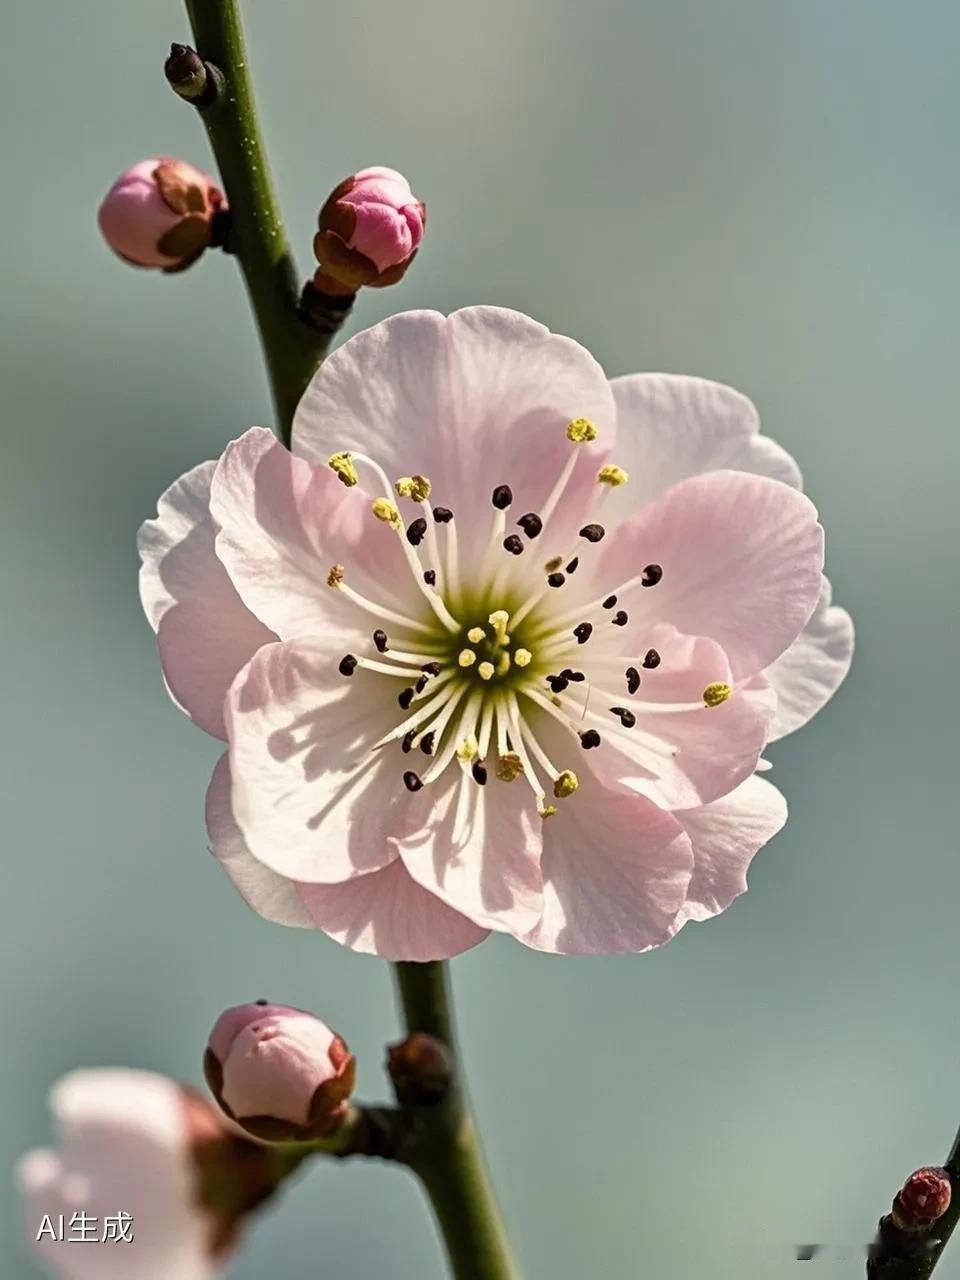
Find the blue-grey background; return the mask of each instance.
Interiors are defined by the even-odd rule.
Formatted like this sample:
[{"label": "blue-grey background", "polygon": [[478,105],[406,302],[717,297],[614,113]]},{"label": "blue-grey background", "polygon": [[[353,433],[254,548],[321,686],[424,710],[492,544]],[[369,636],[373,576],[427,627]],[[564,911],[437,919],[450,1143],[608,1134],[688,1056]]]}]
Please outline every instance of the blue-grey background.
[{"label": "blue-grey background", "polygon": [[[587,344],[612,372],[664,368],[726,379],[756,398],[769,431],[798,456],[827,527],[829,570],[859,629],[859,653],[846,688],[810,728],[771,752],[793,811],[788,829],[754,864],[751,892],[727,914],[648,956],[593,960],[545,958],[498,939],[453,963],[474,1100],[527,1277],[789,1278],[796,1242],[864,1243],[902,1175],[943,1155],[960,1117],[960,1032],[957,993],[957,567],[960,10],[947,0],[356,0],[246,4],[263,117],[281,194],[305,270],[316,209],[333,183],[362,165],[401,167],[431,208],[426,246],[401,287],[361,299],[354,328],[401,308],[492,302],[518,307]],[[103,191],[126,164],[161,151],[208,163],[202,127],[161,78],[166,43],[190,35],[178,0],[5,3],[0,89],[4,137],[2,236],[2,802],[0,1168],[47,1135],[47,1086],[74,1064],[134,1063],[195,1080],[205,1031],[223,1005],[262,995],[322,1011],[359,1052],[363,1093],[382,1095],[381,1046],[395,1031],[388,968],[317,936],[270,926],[248,911],[205,852],[201,799],[217,748],[168,704],[135,592],[134,532],[171,479],[271,412],[236,266],[216,255],[181,278],[129,271],[99,244],[93,216]],[[414,1184],[391,1168],[321,1166],[254,1230],[233,1276],[442,1276],[441,1252]],[[0,1274],[20,1280],[37,1275],[21,1248],[14,1197],[2,1196]],[[826,1254],[799,1274],[859,1276],[861,1263]]]}]

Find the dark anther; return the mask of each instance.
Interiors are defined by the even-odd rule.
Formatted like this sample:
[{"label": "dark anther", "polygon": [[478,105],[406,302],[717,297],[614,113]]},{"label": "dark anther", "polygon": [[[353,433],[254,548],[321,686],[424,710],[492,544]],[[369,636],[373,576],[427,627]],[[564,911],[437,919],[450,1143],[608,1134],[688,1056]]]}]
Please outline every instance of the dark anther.
[{"label": "dark anther", "polygon": [[548,575],[547,580],[548,585],[555,588],[561,587],[565,582],[565,576],[561,573],[555,572]]},{"label": "dark anther", "polygon": [[579,564],[579,557],[574,557],[566,566],[566,573],[571,574],[575,572]]},{"label": "dark anther", "polygon": [[411,792],[419,791],[423,785],[421,778],[414,771],[406,771],[403,775],[403,782],[407,789]]},{"label": "dark anther", "polygon": [[584,673],[568,668],[564,668],[560,674],[566,679],[573,682],[583,682],[586,678]]},{"label": "dark anther", "polygon": [[408,709],[412,702],[415,692],[414,686],[410,686],[402,690],[397,699],[398,703],[403,710]]},{"label": "dark anther", "polygon": [[406,733],[401,741],[401,749],[405,754],[410,752],[412,748],[414,738],[416,737],[418,731],[415,728]]},{"label": "dark anther", "polygon": [[661,658],[657,650],[651,648],[647,652],[642,663],[643,667],[647,669],[654,669],[660,665]]},{"label": "dark anther", "polygon": [[566,676],[562,674],[553,674],[546,676],[546,680],[553,693],[558,694],[564,691],[568,686],[568,680]]},{"label": "dark anther", "polygon": [[493,491],[491,500],[494,507],[499,510],[505,510],[512,504],[513,498],[513,494],[511,488],[507,485],[503,484],[496,487]]},{"label": "dark anther", "polygon": [[600,733],[595,729],[590,729],[579,734],[581,745],[584,749],[590,749],[598,747],[601,742]]},{"label": "dark anther", "polygon": [[486,784],[488,776],[487,770],[484,764],[479,760],[475,760],[472,765],[471,770],[474,780],[481,786]]},{"label": "dark anther", "polygon": [[422,517],[418,517],[410,523],[406,531],[406,536],[409,543],[414,546],[420,545],[426,533],[427,525],[426,519]]},{"label": "dark anther", "polygon": [[421,693],[426,686],[429,678],[425,673],[415,682],[414,689],[417,694]]},{"label": "dark anther", "polygon": [[625,671],[628,692],[632,695],[636,693],[640,686],[641,682],[641,678],[639,672],[636,668],[631,666]]},{"label": "dark anther", "polygon": [[431,661],[422,665],[421,670],[430,676],[436,676],[440,674],[441,668],[441,664],[436,661]]},{"label": "dark anther", "polygon": [[378,629],[373,634],[373,641],[378,652],[383,653],[388,649],[388,638],[385,631]]},{"label": "dark anther", "polygon": [[453,519],[453,514],[451,510],[444,507],[433,507],[433,517],[436,523],[441,524],[449,522]]},{"label": "dark anther", "polygon": [[347,676],[352,676],[358,664],[358,660],[353,654],[347,654],[341,660],[338,667],[340,674]]},{"label": "dark anther", "polygon": [[579,644],[583,644],[588,641],[592,633],[593,628],[591,623],[584,622],[577,625],[573,630],[573,634],[576,638]]},{"label": "dark anther", "polygon": [[431,587],[436,585],[436,571],[432,569],[424,571],[423,578],[425,583]]},{"label": "dark anther", "polygon": [[432,755],[435,743],[435,731],[429,731],[422,738],[419,745],[422,752],[426,755]]},{"label": "dark anther", "polygon": [[617,595],[609,595],[603,602],[602,607],[609,610],[615,606],[617,602]]},{"label": "dark anther", "polygon": [[503,541],[503,548],[514,555],[521,555],[524,549],[524,545],[522,540],[518,534],[510,534]]},{"label": "dark anther", "polygon": [[619,610],[611,620],[613,625],[622,626],[626,625],[628,621],[628,615],[624,610]]},{"label": "dark anther", "polygon": [[255,1001],[255,1005],[262,1007],[267,1007],[270,1003],[265,999],[259,999]]},{"label": "dark anther", "polygon": [[628,728],[634,727],[636,723],[636,717],[634,713],[628,709],[623,707],[610,707],[610,712],[618,717],[623,727]]},{"label": "dark anther", "polygon": [[541,518],[536,513],[527,513],[517,521],[517,525],[521,528],[528,538],[533,539],[539,535],[543,527]]},{"label": "dark anther", "polygon": [[641,585],[645,587],[651,587],[656,585],[661,579],[663,575],[663,571],[661,566],[655,564],[651,564],[644,567],[642,572]]},{"label": "dark anther", "polygon": [[579,532],[581,537],[585,538],[589,543],[599,543],[605,535],[605,530],[603,526],[597,523],[591,523],[584,526]]}]

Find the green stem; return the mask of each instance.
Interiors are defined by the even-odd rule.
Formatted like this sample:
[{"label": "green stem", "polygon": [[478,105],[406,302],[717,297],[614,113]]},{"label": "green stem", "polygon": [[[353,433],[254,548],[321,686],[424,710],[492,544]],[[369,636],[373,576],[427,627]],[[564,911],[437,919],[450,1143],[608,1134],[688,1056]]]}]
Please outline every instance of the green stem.
[{"label": "green stem", "polygon": [[442,1104],[418,1109],[402,1157],[420,1178],[427,1193],[444,1240],[454,1280],[519,1280],[490,1182],[466,1094],[457,1047],[446,963],[396,963],[395,970],[407,1032],[424,1031],[443,1041],[453,1051],[457,1065],[452,1088]]},{"label": "green stem", "polygon": [[198,52],[215,81],[215,91],[198,108],[209,136],[230,205],[230,248],[240,262],[259,330],[282,439],[288,444],[294,411],[309,380],[329,348],[333,333],[314,329],[299,309],[299,279],[278,205],[260,132],[241,20],[236,0],[185,0]]}]

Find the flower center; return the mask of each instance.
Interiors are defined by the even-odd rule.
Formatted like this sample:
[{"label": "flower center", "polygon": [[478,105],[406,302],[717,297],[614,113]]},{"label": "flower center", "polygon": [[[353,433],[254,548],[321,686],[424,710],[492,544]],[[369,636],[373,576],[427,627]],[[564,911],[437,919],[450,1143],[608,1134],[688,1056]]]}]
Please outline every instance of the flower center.
[{"label": "flower center", "polygon": [[[398,771],[406,788],[415,792],[457,767],[483,787],[492,775],[503,783],[525,778],[534,792],[539,813],[546,818],[558,810],[547,798],[566,799],[578,789],[577,775],[563,760],[553,761],[541,741],[547,724],[563,730],[564,751],[593,750],[606,738],[638,734],[638,694],[644,675],[660,666],[660,656],[653,648],[636,655],[620,653],[631,595],[658,585],[662,567],[650,563],[625,582],[574,609],[563,610],[563,589],[607,533],[596,519],[584,524],[568,552],[528,568],[537,542],[559,511],[581,448],[597,437],[595,424],[581,417],[568,424],[565,437],[572,447],[540,511],[524,513],[506,525],[515,498],[508,483],[496,485],[490,497],[491,523],[484,551],[472,554],[468,573],[463,571],[456,513],[431,502],[432,482],[423,475],[404,476],[391,484],[378,462],[360,453],[335,453],[328,463],[345,485],[357,485],[363,470],[374,477],[371,515],[395,530],[415,585],[430,611],[407,615],[363,596],[352,586],[345,566],[332,565],[327,583],[379,622],[367,654],[343,656],[338,669],[349,678],[360,668],[383,679],[384,704],[397,707],[395,725],[370,747],[375,751],[399,746],[401,755],[429,758],[415,769],[409,758]],[[718,705],[733,691],[718,682],[708,687],[701,702],[670,706],[671,711]],[[628,480],[623,469],[608,463],[596,475],[602,494]],[[416,504],[419,512],[408,522],[401,515],[398,499]]]}]

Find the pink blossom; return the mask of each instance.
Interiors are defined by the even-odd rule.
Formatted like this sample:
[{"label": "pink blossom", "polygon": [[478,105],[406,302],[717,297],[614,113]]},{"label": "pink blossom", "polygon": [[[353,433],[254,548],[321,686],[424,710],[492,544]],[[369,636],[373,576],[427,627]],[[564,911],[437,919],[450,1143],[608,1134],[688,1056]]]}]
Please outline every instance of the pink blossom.
[{"label": "pink blossom", "polygon": [[314,1015],[289,1007],[261,1002],[228,1008],[213,1027],[205,1060],[205,1072],[209,1085],[226,1114],[254,1136],[267,1141],[301,1141],[328,1135],[344,1116],[355,1077],[355,1061],[341,1038]]},{"label": "pink blossom", "polygon": [[426,222],[426,206],[415,198],[406,177],[393,169],[379,166],[362,170],[339,185],[324,204],[319,216],[319,230],[314,241],[315,254],[322,268],[317,281],[318,288],[329,288],[329,282],[353,291],[362,286],[382,287],[397,282],[407,269],[421,242]]},{"label": "pink blossom", "polygon": [[159,157],[139,162],[124,172],[113,185],[101,204],[98,215],[99,227],[107,243],[115,253],[133,265],[176,271],[190,265],[210,243],[213,215],[226,206],[222,194],[206,174],[186,162],[165,157]]},{"label": "pink blossom", "polygon": [[[216,1218],[200,1204],[200,1189],[194,1154],[195,1124],[188,1096],[172,1081],[147,1072],[107,1069],[78,1071],[64,1078],[51,1093],[51,1106],[62,1140],[58,1150],[36,1150],[22,1159],[17,1176],[25,1202],[27,1237],[54,1274],[70,1280],[210,1280],[221,1273],[223,1258],[217,1247],[219,1230]],[[122,1212],[133,1220],[121,1228],[133,1243],[109,1238],[108,1222]],[[122,1224],[116,1224],[113,1234],[118,1237]]]},{"label": "pink blossom", "polygon": [[392,959],[423,960],[452,955],[501,930],[538,949],[560,952],[642,951],[668,941],[686,923],[717,915],[745,890],[749,861],[786,821],[784,798],[755,771],[768,742],[802,725],[829,699],[849,667],[853,628],[822,579],[823,533],[792,458],[759,432],[754,406],[728,387],[692,378],[647,373],[609,381],[587,350],[515,312],[481,306],[446,316],[425,312],[399,315],[347,341],[317,372],[297,411],[290,453],[265,430],[254,428],[170,487],[141,536],[142,592],[171,694],[188,715],[228,745],[207,794],[207,821],[213,850],[249,904],[271,921],[320,929],[348,946]]}]

